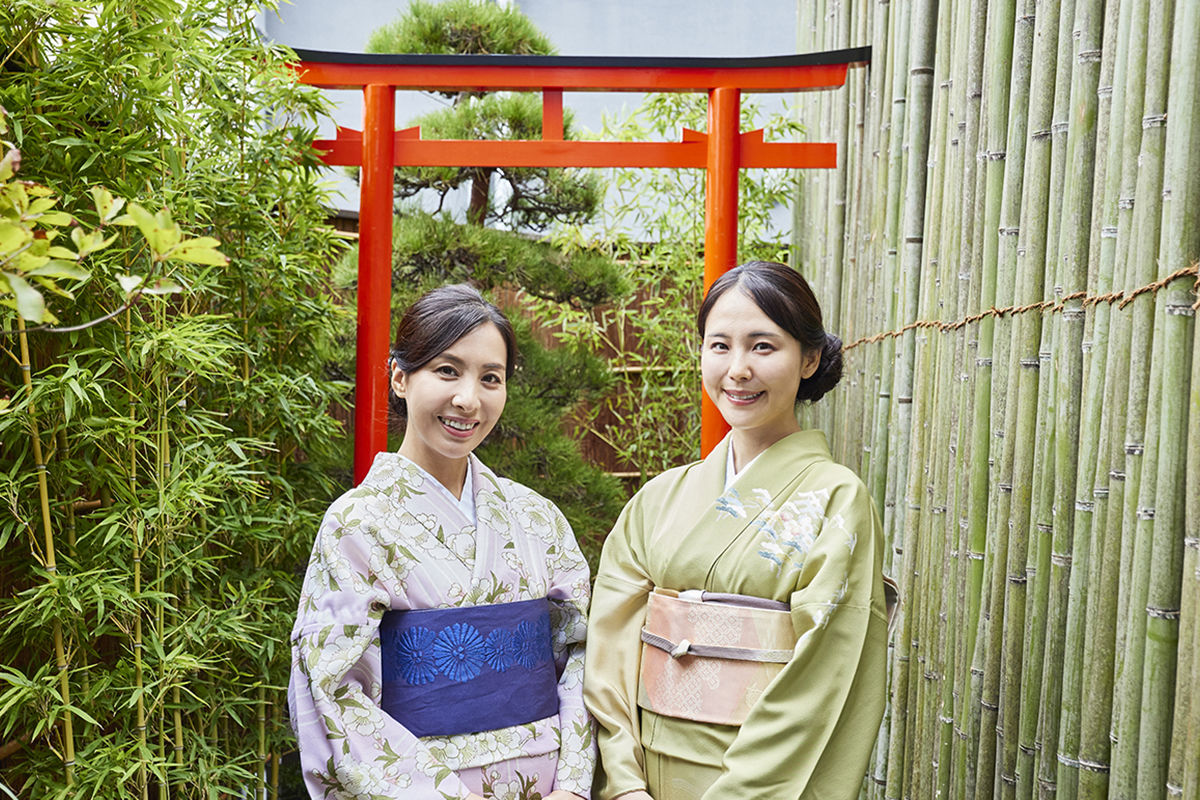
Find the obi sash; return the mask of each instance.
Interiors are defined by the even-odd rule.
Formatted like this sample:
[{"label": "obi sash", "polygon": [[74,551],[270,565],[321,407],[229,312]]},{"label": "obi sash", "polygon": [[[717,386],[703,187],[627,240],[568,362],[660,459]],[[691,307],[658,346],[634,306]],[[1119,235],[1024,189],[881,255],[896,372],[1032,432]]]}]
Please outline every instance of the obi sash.
[{"label": "obi sash", "polygon": [[417,736],[445,736],[499,729],[531,722],[558,714],[557,674],[552,650],[549,600],[543,598],[511,603],[441,609],[393,610],[384,614],[380,628],[383,684],[381,708]]},{"label": "obi sash", "polygon": [[638,702],[640,707],[666,716],[725,725],[741,725],[765,689],[792,656],[797,639],[788,604],[748,596],[691,591],[679,592],[657,588],[649,595],[646,623],[642,630],[643,649]]}]

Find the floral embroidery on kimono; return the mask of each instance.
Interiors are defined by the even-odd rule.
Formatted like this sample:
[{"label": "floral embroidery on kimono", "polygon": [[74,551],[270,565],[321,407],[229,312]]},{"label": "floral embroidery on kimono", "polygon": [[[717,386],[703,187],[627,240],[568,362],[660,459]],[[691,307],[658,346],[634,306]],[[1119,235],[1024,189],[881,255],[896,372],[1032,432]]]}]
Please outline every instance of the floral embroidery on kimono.
[{"label": "floral embroidery on kimono", "polygon": [[[292,637],[293,665],[289,694],[291,720],[299,740],[305,780],[311,796],[331,799],[466,798],[469,791],[505,800],[523,800],[563,789],[588,798],[595,759],[592,726],[582,701],[582,678],[589,586],[588,569],[566,520],[553,504],[523,486],[497,476],[470,456],[477,522],[473,524],[449,492],[415,464],[397,453],[380,453],[362,484],[331,505],[318,532],[304,582]],[[501,604],[542,598],[550,599],[549,630],[525,631],[528,642],[549,639],[558,679],[558,715],[525,724],[484,732],[418,738],[380,708],[382,677],[379,624],[386,611]],[[441,673],[456,681],[472,678],[487,664],[500,672],[510,661],[543,654],[536,644],[514,650],[499,634],[490,644],[465,625],[435,633],[409,628],[399,669],[411,684],[421,684]]]}]

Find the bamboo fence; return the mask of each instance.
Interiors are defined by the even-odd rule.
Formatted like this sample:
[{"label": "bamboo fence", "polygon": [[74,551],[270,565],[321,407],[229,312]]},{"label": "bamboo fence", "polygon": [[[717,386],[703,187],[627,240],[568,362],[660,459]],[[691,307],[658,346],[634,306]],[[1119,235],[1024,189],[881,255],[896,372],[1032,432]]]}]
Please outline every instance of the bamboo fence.
[{"label": "bamboo fence", "polygon": [[862,474],[881,512],[889,545],[887,569],[902,582],[904,602],[890,651],[890,705],[863,792],[864,798],[1200,798],[1200,625],[1200,348],[1195,320],[1200,249],[1200,2],[1187,0],[825,0],[798,4],[800,51],[871,44],[871,68],[853,75],[842,93],[800,96],[798,112],[811,140],[839,143],[839,169],[803,175],[796,210],[795,265],[811,279],[826,311],[826,326],[845,340],[846,381],[837,394],[808,412],[810,422],[828,431],[837,458]]}]

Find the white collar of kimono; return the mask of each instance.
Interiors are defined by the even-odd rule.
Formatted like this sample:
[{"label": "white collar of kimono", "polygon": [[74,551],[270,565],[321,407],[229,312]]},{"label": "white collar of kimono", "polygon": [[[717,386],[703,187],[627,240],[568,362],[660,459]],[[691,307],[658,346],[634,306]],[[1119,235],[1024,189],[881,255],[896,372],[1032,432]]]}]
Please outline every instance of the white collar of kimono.
[{"label": "white collar of kimono", "polygon": [[434,487],[439,492],[460,508],[472,525],[477,525],[477,514],[473,480],[475,458],[472,453],[468,458],[468,462],[460,498],[455,498],[453,493],[432,475],[410,459],[405,458],[420,470]]},{"label": "white collar of kimono", "polygon": [[[727,454],[724,485],[724,489],[728,490],[735,481],[739,472],[735,470],[734,459],[734,455],[732,441],[730,441],[727,450]],[[761,453],[742,467],[741,473],[746,471],[757,459]]]}]

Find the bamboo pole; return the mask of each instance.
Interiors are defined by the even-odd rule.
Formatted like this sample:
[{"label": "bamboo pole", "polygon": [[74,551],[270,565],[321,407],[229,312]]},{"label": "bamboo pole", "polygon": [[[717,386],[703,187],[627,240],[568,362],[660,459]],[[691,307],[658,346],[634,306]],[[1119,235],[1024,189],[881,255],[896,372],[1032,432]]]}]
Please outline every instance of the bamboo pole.
[{"label": "bamboo pole", "polygon": [[[1147,603],[1152,559],[1152,526],[1142,510],[1153,503],[1157,449],[1157,412],[1147,415],[1151,362],[1145,355],[1152,352],[1154,297],[1145,294],[1129,303],[1130,347],[1129,381],[1127,385],[1124,445],[1125,489],[1122,518],[1123,531],[1135,542],[1128,575],[1129,588],[1122,667],[1119,672],[1120,717],[1114,728],[1115,746],[1110,796],[1134,798],[1146,789],[1139,765],[1139,731],[1141,727]],[[1165,130],[1162,123],[1166,105],[1168,49],[1163,48],[1161,57],[1151,47],[1144,60],[1144,101],[1134,217],[1135,239],[1131,239],[1126,283],[1131,289],[1154,280],[1161,227],[1161,199]],[[1171,3],[1150,3],[1144,27],[1147,43],[1170,41]],[[1151,773],[1160,788],[1166,777]]]},{"label": "bamboo pole", "polygon": [[[922,329],[915,337],[913,412],[914,443],[909,471],[910,527],[919,553],[921,598],[918,638],[913,643],[922,678],[916,683],[917,695],[914,741],[919,742],[914,789],[917,796],[931,795],[939,779],[940,710],[945,668],[941,643],[944,635],[945,601],[941,576],[944,559],[945,477],[944,451],[948,448],[948,427],[935,424],[946,412],[945,377],[941,365],[942,334]],[[932,52],[935,58],[930,84],[932,108],[925,185],[926,194],[922,226],[922,261],[918,284],[918,317],[925,320],[938,316],[941,303],[937,292],[944,279],[942,256],[944,235],[947,231],[944,209],[950,104],[949,81],[938,77],[948,75],[954,3],[942,1],[937,7],[936,39]]]},{"label": "bamboo pole", "polygon": [[[964,619],[960,625],[956,677],[956,741],[954,751],[953,795],[957,797],[973,796],[980,714],[979,695],[981,684],[975,679],[974,658],[980,621],[985,542],[985,528],[973,524],[972,514],[978,498],[971,490],[980,482],[980,468],[974,467],[959,473],[958,508],[961,572],[960,591],[964,604]],[[982,242],[986,171],[979,157],[984,119],[982,108],[986,36],[990,7],[982,0],[972,0],[968,36],[963,128],[964,196],[961,225],[963,235],[959,271],[960,281],[966,282],[966,313],[978,313],[982,306]],[[959,448],[963,462],[974,465],[979,463],[976,430],[966,423],[975,407],[980,369],[977,365],[979,326],[973,325],[964,332],[963,383],[961,403],[963,425],[960,431]],[[984,463],[981,476],[986,489],[986,467]]]},{"label": "bamboo pole", "polygon": [[[1078,451],[1075,445],[1080,420],[1082,379],[1082,347],[1085,319],[1081,296],[1086,293],[1093,190],[1097,108],[1103,4],[1097,0],[1080,0],[1075,7],[1075,62],[1072,77],[1065,196],[1059,241],[1060,295],[1063,308],[1059,322],[1058,356],[1061,360],[1056,393],[1056,430],[1061,432],[1056,444],[1056,503],[1060,509],[1072,509],[1076,490]],[[1074,770],[1078,745],[1079,652],[1083,629],[1077,591],[1087,573],[1087,541],[1081,541],[1070,514],[1065,512],[1056,523],[1056,538],[1061,526],[1063,538],[1070,537],[1071,568],[1058,743],[1059,766],[1057,792],[1062,800],[1074,798],[1076,786],[1074,772],[1064,776],[1063,769]]]},{"label": "bamboo pole", "polygon": [[[1098,467],[1098,459],[1107,459],[1111,426],[1102,419],[1104,391],[1108,375],[1107,367],[1111,305],[1101,302],[1090,307],[1090,329],[1084,342],[1087,390],[1080,425],[1080,450],[1074,521],[1077,532],[1091,541],[1088,584],[1101,589],[1089,594],[1086,616],[1089,621],[1083,652],[1079,761],[1093,767],[1079,772],[1079,797],[1100,799],[1107,795],[1108,771],[1097,766],[1110,764],[1110,734],[1117,594],[1108,590],[1119,579],[1120,539],[1107,534],[1108,469]],[[1130,18],[1128,2],[1117,12],[1115,0],[1110,0],[1106,24],[1100,86],[1098,151],[1102,146],[1108,157],[1097,161],[1096,181],[1103,189],[1093,215],[1091,256],[1095,259],[1088,291],[1094,296],[1108,293],[1121,278],[1114,275],[1118,203],[1122,178],[1120,161],[1124,124],[1124,92],[1114,94],[1113,85],[1124,85]]]},{"label": "bamboo pole", "polygon": [[[36,411],[33,402],[32,367],[24,319],[18,315],[17,322],[22,383],[29,402],[28,411],[29,430],[37,475],[40,510],[44,543],[44,567],[52,582],[57,576],[57,565],[48,490],[47,465],[44,460]],[[62,744],[64,751],[63,763],[67,787],[73,786],[75,774],[75,747],[68,664],[61,620],[56,615],[52,624],[52,637],[59,688],[60,698],[63,705]]]},{"label": "bamboo pole", "polygon": [[[1072,573],[1071,526],[1060,524],[1061,513],[1056,513],[1062,495],[1058,480],[1059,454],[1062,440],[1071,436],[1071,431],[1060,428],[1059,385],[1058,380],[1048,380],[1047,394],[1053,399],[1053,409],[1046,409],[1046,426],[1050,433],[1043,445],[1044,473],[1040,528],[1049,552],[1046,581],[1046,623],[1045,664],[1061,665],[1064,658],[1068,617],[1069,583]],[[1071,91],[1076,55],[1074,43],[1075,0],[1067,0],[1060,7],[1057,47],[1054,107],[1051,128],[1051,198],[1063,198],[1066,181]],[[1053,669],[1046,672],[1039,694],[1035,757],[1037,797],[1044,800],[1055,797],[1059,725],[1062,691],[1061,674]],[[1059,248],[1063,215],[1060,204],[1056,203],[1047,221],[1046,270],[1055,277],[1051,283],[1053,296],[1061,297]],[[1044,333],[1042,349],[1057,373],[1060,352],[1057,347],[1063,322],[1056,313]]]},{"label": "bamboo pole", "polygon": [[[1139,533],[1151,537],[1149,579],[1145,625],[1142,707],[1138,761],[1138,794],[1165,796],[1173,748],[1172,740],[1183,574],[1183,537],[1186,455],[1185,445],[1187,396],[1194,316],[1190,278],[1169,283],[1156,295],[1137,298],[1153,312],[1154,369],[1146,389],[1150,415],[1146,430],[1147,447],[1139,507]],[[1162,282],[1178,268],[1189,266],[1200,254],[1195,195],[1188,192],[1189,149],[1200,133],[1194,125],[1165,126],[1168,92],[1173,100],[1170,109],[1185,122],[1196,119],[1195,72],[1188,60],[1196,40],[1185,39],[1183,29],[1175,28],[1172,48],[1179,60],[1173,64],[1168,53],[1153,65],[1159,72],[1153,98],[1148,77],[1143,153],[1149,145],[1161,146],[1158,177],[1166,186],[1159,194],[1161,238],[1154,262],[1159,265],[1155,278]],[[1160,35],[1197,12],[1183,2],[1174,7],[1164,2],[1159,19],[1151,18],[1151,30]],[[1175,196],[1175,186],[1180,185],[1180,197]]]},{"label": "bamboo pole", "polygon": [[[1200,528],[1196,492],[1186,489],[1199,485],[1200,439],[1200,348],[1195,347],[1196,332],[1194,303],[1186,280],[1178,280],[1167,289],[1164,351],[1172,354],[1164,375],[1162,441],[1168,445],[1159,463],[1158,492],[1155,503],[1154,536],[1182,542],[1183,562],[1176,677],[1173,688],[1173,725],[1166,785],[1168,796],[1200,797],[1200,729],[1191,729],[1198,705],[1193,684],[1200,683],[1200,625],[1196,624],[1200,609]],[[1167,153],[1168,160],[1164,218],[1169,220],[1162,250],[1162,270],[1168,274],[1195,263],[1200,254],[1200,167],[1194,158],[1200,135],[1200,64],[1193,47],[1200,38],[1200,4],[1177,3],[1174,29]],[[1191,366],[1187,377],[1179,374],[1184,365]],[[1191,364],[1184,355],[1191,348]]]},{"label": "bamboo pole", "polygon": [[[890,53],[892,69],[890,95],[891,126],[889,136],[887,223],[885,272],[896,291],[888,292],[888,316],[893,330],[899,322],[900,261],[898,257],[907,148],[903,146],[908,138],[907,78],[911,37],[913,0],[894,0],[899,6],[888,17],[893,22]],[[901,585],[915,593],[916,589],[904,553],[904,502],[897,502],[896,495],[903,483],[902,471],[907,465],[898,450],[902,437],[898,420],[900,403],[895,389],[897,348],[894,339],[888,338],[883,349],[880,407],[877,413],[877,450],[882,450],[887,469],[884,508],[886,537],[891,546],[892,574],[900,577]],[[912,627],[911,606],[907,601],[901,608],[896,635],[890,699],[891,719],[888,747],[888,763],[894,765],[905,764],[906,737]],[[908,775],[905,767],[887,771],[885,797],[900,797]]]},{"label": "bamboo pole", "polygon": [[[1001,657],[988,660],[996,669],[985,674],[984,699],[998,704],[997,747],[998,794],[1006,799],[1015,796],[1022,649],[1025,638],[1025,603],[1027,548],[1027,507],[1024,524],[1020,520],[1014,475],[1017,451],[1018,393],[1021,370],[1010,362],[1021,341],[1013,341],[1029,318],[1015,319],[1002,318],[997,321],[993,384],[994,390],[1004,389],[992,398],[993,425],[997,427],[993,452],[998,454],[996,494],[992,504],[999,538],[1008,540],[997,548],[994,584],[1003,592],[1002,613],[993,608],[992,620],[993,642]],[[1019,2],[1014,37],[1005,164],[1005,181],[999,233],[999,272],[997,301],[1004,306],[1025,301],[1017,284],[1023,282],[1026,295],[1033,294],[1033,270],[1025,270],[1022,282],[1017,280],[1018,248],[1026,166],[1026,149],[1034,34],[1034,2]],[[1032,346],[1034,369],[1037,365],[1036,341]],[[1029,409],[1033,400],[1029,397],[1024,408]],[[1022,479],[1020,485],[1029,489],[1029,483]],[[1031,384],[1036,395],[1036,381]]]},{"label": "bamboo pole", "polygon": [[[1042,553],[1028,547],[1034,510],[1034,483],[1025,476],[1038,475],[1037,433],[1048,425],[1041,411],[1047,382],[1040,379],[1042,320],[1039,314],[1026,314],[1014,321],[1012,354],[1015,368],[1010,371],[1009,389],[1016,395],[1006,419],[1006,464],[1011,463],[1011,534],[1005,640],[1005,682],[1002,696],[1005,742],[1002,796],[1032,798],[1034,770],[1033,756],[1044,641],[1044,591],[1035,592],[1035,602],[1026,608],[1027,585],[1031,577],[1038,578],[1038,566],[1049,561],[1049,543],[1046,536],[1039,537]],[[1046,300],[1047,271],[1053,279],[1053,264],[1047,268],[1045,257],[1050,195],[1051,127],[1053,117],[1055,64],[1059,22],[1058,5],[1044,2],[1036,7],[1036,30],[1033,37],[1022,198],[1017,256],[1018,279],[1015,303],[1025,305]],[[1034,586],[1047,586],[1044,580]]]},{"label": "bamboo pole", "polygon": [[[992,433],[1003,424],[996,424],[993,409],[998,397],[997,389],[1005,384],[994,359],[997,343],[1003,339],[996,335],[997,318],[990,316],[981,321],[977,365],[981,372],[976,387],[974,453],[978,471],[987,466],[986,474],[976,473],[977,484],[972,489],[972,523],[985,528],[987,539],[984,568],[986,598],[973,660],[979,675],[980,724],[977,735],[975,796],[991,796],[996,778],[996,766],[999,681],[1007,543],[1007,530],[995,524],[997,508],[989,499],[991,488],[996,485],[996,453]],[[1013,69],[1016,3],[1009,1],[992,4],[988,30],[987,132],[986,136],[987,184],[983,240],[983,308],[995,306],[1004,296],[1011,296],[1011,286],[1005,290],[999,255],[1001,222],[1004,203],[1010,86]]]}]

